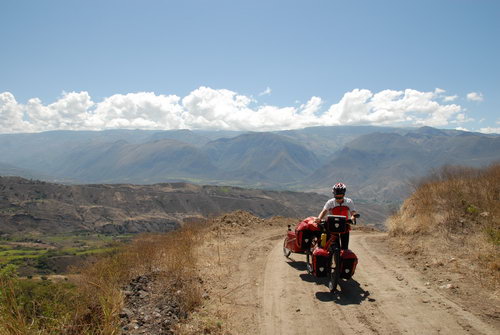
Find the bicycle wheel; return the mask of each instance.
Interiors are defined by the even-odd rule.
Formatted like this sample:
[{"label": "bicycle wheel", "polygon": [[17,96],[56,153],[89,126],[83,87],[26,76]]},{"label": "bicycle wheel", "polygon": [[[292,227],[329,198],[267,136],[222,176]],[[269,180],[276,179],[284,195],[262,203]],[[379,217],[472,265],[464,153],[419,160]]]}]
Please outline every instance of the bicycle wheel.
[{"label": "bicycle wheel", "polygon": [[306,265],[307,273],[309,274],[313,274],[312,259],[312,254],[311,249],[308,249],[306,252]]},{"label": "bicycle wheel", "polygon": [[340,277],[340,269],[341,265],[340,250],[339,248],[335,248],[333,252],[332,259],[329,282],[328,285],[330,292],[336,292]]},{"label": "bicycle wheel", "polygon": [[289,257],[291,253],[291,250],[286,247],[287,242],[287,238],[285,238],[283,245],[283,253],[286,258],[290,258]]}]

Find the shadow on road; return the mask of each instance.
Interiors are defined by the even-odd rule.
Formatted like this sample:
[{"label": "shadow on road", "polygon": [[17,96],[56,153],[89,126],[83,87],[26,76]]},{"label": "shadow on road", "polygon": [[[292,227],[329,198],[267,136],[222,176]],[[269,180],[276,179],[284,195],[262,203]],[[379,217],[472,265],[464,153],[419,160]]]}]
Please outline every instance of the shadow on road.
[{"label": "shadow on road", "polygon": [[317,277],[316,279],[313,275],[306,273],[302,273],[304,274],[300,274],[299,276],[303,281],[310,282],[317,282]]},{"label": "shadow on road", "polygon": [[375,301],[375,299],[369,298],[370,292],[362,289],[359,283],[355,280],[351,279],[352,280],[342,281],[340,283],[340,290],[334,293],[326,292],[317,292],[315,297],[319,300],[323,302],[330,302],[332,301],[340,305],[344,305],[361,304],[361,302],[367,299],[371,302]]},{"label": "shadow on road", "polygon": [[[287,263],[290,266],[299,271],[307,271],[307,263],[304,261],[296,261],[290,258]],[[304,281],[309,282],[314,282],[317,280],[316,279],[313,275],[309,274],[306,272],[307,273],[302,273],[298,276]]]},{"label": "shadow on road", "polygon": [[290,258],[289,258],[287,262],[288,265],[296,269],[297,270],[302,271],[306,271],[307,269],[307,265],[305,261],[295,261],[294,259]]},{"label": "shadow on road", "polygon": [[[341,280],[339,284],[340,290],[334,293],[328,292],[316,292],[316,298],[323,302],[334,302],[340,305],[345,305],[358,304],[367,299],[371,302],[375,301],[375,299],[369,298],[370,292],[362,289],[359,283],[353,279],[348,280]],[[317,278],[306,272],[299,275],[300,279],[306,282],[314,282],[328,286],[328,278]],[[304,261],[297,261],[289,257],[286,263],[290,266],[299,271],[307,271],[307,263]]]}]

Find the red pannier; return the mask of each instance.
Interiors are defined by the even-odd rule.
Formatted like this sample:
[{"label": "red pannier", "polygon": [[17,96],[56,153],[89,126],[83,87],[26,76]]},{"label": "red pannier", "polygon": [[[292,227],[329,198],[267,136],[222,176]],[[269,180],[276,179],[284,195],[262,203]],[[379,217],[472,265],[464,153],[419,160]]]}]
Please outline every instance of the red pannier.
[{"label": "red pannier", "polygon": [[312,256],[312,261],[313,275],[317,277],[323,277],[327,276],[330,270],[331,256],[328,250],[323,248],[318,247],[313,250]]},{"label": "red pannier", "polygon": [[288,232],[287,230],[287,236],[285,239],[285,248],[286,248],[292,252],[297,253],[302,253],[305,251],[298,247],[298,246],[296,242],[296,233],[293,231],[289,230]]},{"label": "red pannier", "polygon": [[341,263],[341,268],[340,277],[345,279],[349,279],[354,275],[355,271],[358,261],[358,259],[354,252],[348,249],[349,250],[341,250],[340,256],[342,260]]},{"label": "red pannier", "polygon": [[307,250],[311,245],[311,243],[315,235],[320,229],[315,222],[316,217],[308,217],[302,221],[298,224],[295,231],[296,237],[296,244],[298,248],[303,251]]}]

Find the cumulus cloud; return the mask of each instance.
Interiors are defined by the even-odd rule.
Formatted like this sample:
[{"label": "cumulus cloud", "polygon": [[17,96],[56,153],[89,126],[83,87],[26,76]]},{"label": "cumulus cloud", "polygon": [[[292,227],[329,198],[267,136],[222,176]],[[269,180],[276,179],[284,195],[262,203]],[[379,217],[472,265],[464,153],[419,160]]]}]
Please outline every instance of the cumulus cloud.
[{"label": "cumulus cloud", "polygon": [[173,95],[156,95],[150,92],[140,92],[138,93],[130,93],[125,95],[117,94],[104,99],[101,103],[97,104],[95,109],[89,111],[83,128],[94,129],[123,128],[144,129],[180,129],[186,127],[182,107],[179,105],[180,97]]},{"label": "cumulus cloud", "polygon": [[85,123],[89,116],[88,112],[95,104],[91,99],[90,95],[86,92],[72,93],[64,93],[60,99],[53,103],[45,106],[40,99],[36,98],[30,99],[27,104],[23,107],[31,125],[37,128],[46,129],[78,129],[85,128]]},{"label": "cumulus cloud", "polygon": [[453,121],[456,116],[461,112],[461,107],[455,104],[449,105],[443,105],[434,100],[436,96],[436,92],[422,92],[410,89],[402,91],[385,90],[375,94],[368,90],[362,90],[357,89],[346,93],[339,103],[331,106],[327,113],[322,117],[325,123],[337,125],[346,124],[363,124],[386,125],[403,124],[418,125],[443,126]]},{"label": "cumulus cloud", "polygon": [[485,133],[491,133],[500,134],[500,119],[496,119],[498,120],[494,123],[496,123],[497,127],[484,127],[479,130],[480,132]]},{"label": "cumulus cloud", "polygon": [[443,99],[444,102],[450,102],[455,101],[458,97],[458,95],[454,95],[450,96],[444,96]]},{"label": "cumulus cloud", "polygon": [[476,101],[480,102],[484,100],[482,93],[478,92],[471,92],[467,94],[467,100],[472,101]]},{"label": "cumulus cloud", "polygon": [[268,130],[291,129],[323,125],[416,125],[443,126],[467,121],[462,106],[440,102],[444,90],[440,89],[430,92],[423,92],[411,89],[401,90],[385,90],[375,93],[365,89],[355,89],[347,93],[335,104],[326,106],[321,97],[313,96],[304,104],[284,107],[260,104],[256,99],[225,89],[214,89],[207,87],[200,87],[184,97],[143,92],[113,95],[95,103],[87,92],[75,92],[65,93],[56,101],[47,105],[37,98],[30,99],[26,104],[18,103],[13,94],[8,92],[0,93],[0,133],[31,132],[61,129],[82,130],[94,130],[118,128],[137,129],[199,129]]},{"label": "cumulus cloud", "polygon": [[13,94],[5,92],[0,94],[0,132],[5,133],[12,132],[33,131],[32,125],[24,120],[24,114],[22,105],[18,104]]},{"label": "cumulus cloud", "polygon": [[265,90],[259,93],[259,96],[270,95],[272,92],[271,88],[269,87],[268,86]]},{"label": "cumulus cloud", "polygon": [[485,128],[480,128],[479,132],[484,133],[491,133],[500,134],[500,127],[483,127]]}]

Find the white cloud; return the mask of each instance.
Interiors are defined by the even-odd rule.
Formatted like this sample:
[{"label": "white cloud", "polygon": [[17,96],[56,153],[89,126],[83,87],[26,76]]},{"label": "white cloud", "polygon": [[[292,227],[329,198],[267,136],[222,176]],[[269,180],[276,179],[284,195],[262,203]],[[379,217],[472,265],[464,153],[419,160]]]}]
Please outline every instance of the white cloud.
[{"label": "white cloud", "polygon": [[444,102],[450,102],[455,101],[458,97],[458,95],[455,95],[451,96],[444,96],[443,99]]},{"label": "white cloud", "polygon": [[364,124],[387,125],[405,124],[418,125],[441,126],[447,125],[454,120],[461,110],[460,105],[442,105],[435,101],[435,93],[431,92],[422,92],[410,89],[403,91],[385,90],[375,94],[368,90],[362,90],[357,89],[346,93],[339,103],[331,106],[327,113],[323,117],[324,121],[329,124]]},{"label": "white cloud", "polygon": [[299,109],[301,110],[301,114],[304,115],[313,116],[318,113],[320,112],[320,108],[322,107],[323,103],[322,99],[319,97],[314,96],[306,103],[301,105]]},{"label": "white cloud", "polygon": [[450,123],[463,123],[475,121],[473,118],[468,118],[465,113],[459,113],[455,115],[454,120],[451,120]]},{"label": "white cloud", "polygon": [[447,96],[443,94],[447,91],[446,90],[439,88],[435,88],[434,93],[435,97],[439,97],[440,98],[445,102],[450,102],[455,101],[458,97],[458,95],[449,95]]},{"label": "white cloud", "polygon": [[97,104],[95,109],[88,111],[86,120],[83,128],[92,129],[121,128],[156,129],[178,129],[185,128],[183,109],[179,104],[180,98],[174,95],[156,95],[150,92],[140,92],[138,93],[130,93],[125,95],[117,94],[109,97]]},{"label": "white cloud", "polygon": [[31,125],[37,128],[48,129],[79,129],[83,128],[85,122],[88,117],[88,110],[92,108],[95,104],[91,99],[90,95],[86,92],[71,92],[69,93],[63,93],[63,96],[55,102],[46,106],[37,98],[30,99],[24,109]]},{"label": "white cloud", "polygon": [[[479,131],[483,133],[491,133],[500,134],[500,127],[484,127],[479,130]],[[497,119],[495,123],[498,125],[500,125],[500,119]]]},{"label": "white cloud", "polygon": [[456,127],[455,130],[467,131],[467,132],[471,131],[469,129],[462,127]]},{"label": "white cloud", "polygon": [[476,101],[480,102],[484,100],[483,95],[482,93],[478,92],[471,92],[467,94],[467,100],[472,101]]},{"label": "white cloud", "polygon": [[23,110],[22,105],[18,104],[13,94],[6,92],[0,94],[0,132],[5,133],[16,132],[33,131],[30,123],[24,120],[24,114]]},{"label": "white cloud", "polygon": [[439,102],[443,90],[437,89],[433,92],[421,92],[410,88],[403,91],[386,90],[375,93],[365,89],[355,89],[345,94],[338,103],[324,107],[324,101],[319,97],[313,96],[306,103],[283,107],[263,105],[253,98],[225,89],[214,89],[207,87],[200,87],[182,98],[175,95],[160,95],[150,92],[143,92],[113,95],[95,103],[87,92],[76,92],[64,93],[56,102],[44,104],[37,98],[30,99],[26,104],[19,104],[10,92],[0,93],[0,133],[19,132],[31,132],[62,129],[82,130],[86,129],[93,130],[117,128],[140,129],[203,129],[264,130],[292,129],[320,125],[414,125],[445,126],[451,124],[459,124],[467,121],[462,107],[456,104],[443,104]]},{"label": "white cloud", "polygon": [[259,96],[269,95],[273,92],[272,91],[270,87],[267,87],[264,91],[259,93]]},{"label": "white cloud", "polygon": [[480,128],[479,132],[484,133],[491,133],[500,134],[500,127],[483,127],[485,128]]}]

